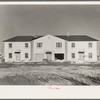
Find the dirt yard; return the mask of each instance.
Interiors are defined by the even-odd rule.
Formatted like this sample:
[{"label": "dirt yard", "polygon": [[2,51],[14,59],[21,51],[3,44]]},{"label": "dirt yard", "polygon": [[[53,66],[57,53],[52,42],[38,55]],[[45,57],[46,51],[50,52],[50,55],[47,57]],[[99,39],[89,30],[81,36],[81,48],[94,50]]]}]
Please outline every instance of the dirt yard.
[{"label": "dirt yard", "polygon": [[81,64],[72,64],[65,62],[67,63],[55,63],[43,64],[39,63],[31,64],[0,64],[0,85],[67,85],[65,86],[70,85],[100,85],[100,64],[89,64],[85,65]]}]

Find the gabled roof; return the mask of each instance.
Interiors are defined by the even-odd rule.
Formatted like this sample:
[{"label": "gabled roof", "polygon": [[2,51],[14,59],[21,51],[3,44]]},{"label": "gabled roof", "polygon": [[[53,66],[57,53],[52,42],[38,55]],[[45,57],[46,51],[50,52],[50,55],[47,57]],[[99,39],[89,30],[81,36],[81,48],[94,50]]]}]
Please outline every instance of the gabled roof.
[{"label": "gabled roof", "polygon": [[56,37],[58,37],[68,41],[98,41],[98,40],[85,35],[72,35],[68,36],[64,35],[56,35]]},{"label": "gabled roof", "polygon": [[31,41],[40,37],[42,36],[33,37],[35,36],[17,36],[3,41],[4,42],[18,42]]},{"label": "gabled roof", "polygon": [[[55,35],[56,37],[69,41],[98,41],[98,40],[85,35],[72,35],[68,36],[64,35]],[[41,37],[44,37],[42,36],[35,36],[37,37],[31,36],[17,36],[3,41],[4,42],[18,42],[31,41],[37,39]]]}]

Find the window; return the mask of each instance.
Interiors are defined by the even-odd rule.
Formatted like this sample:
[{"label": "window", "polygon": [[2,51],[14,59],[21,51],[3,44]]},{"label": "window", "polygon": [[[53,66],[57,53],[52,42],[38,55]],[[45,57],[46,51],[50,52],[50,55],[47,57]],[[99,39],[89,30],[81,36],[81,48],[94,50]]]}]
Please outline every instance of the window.
[{"label": "window", "polygon": [[28,53],[25,53],[25,58],[28,58]]},{"label": "window", "polygon": [[9,53],[9,58],[12,58],[12,53]]},{"label": "window", "polygon": [[75,43],[72,43],[71,46],[73,48],[75,48]]},{"label": "window", "polygon": [[56,47],[59,48],[63,47],[62,46],[62,43],[56,43]]},{"label": "window", "polygon": [[25,43],[25,48],[28,48],[28,43]]},{"label": "window", "polygon": [[92,48],[92,43],[90,43],[88,44],[89,48]]},{"label": "window", "polygon": [[72,58],[75,58],[75,53],[72,53]]},{"label": "window", "polygon": [[91,59],[92,57],[92,53],[89,53],[88,57]]},{"label": "window", "polygon": [[12,43],[9,43],[9,48],[12,48]]},{"label": "window", "polygon": [[42,47],[42,43],[37,43],[37,47],[40,48]]}]

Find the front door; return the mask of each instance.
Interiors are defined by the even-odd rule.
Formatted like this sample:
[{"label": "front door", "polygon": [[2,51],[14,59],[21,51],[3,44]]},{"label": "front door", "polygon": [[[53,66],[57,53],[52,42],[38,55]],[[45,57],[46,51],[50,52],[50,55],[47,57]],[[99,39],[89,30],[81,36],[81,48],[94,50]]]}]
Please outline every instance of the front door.
[{"label": "front door", "polygon": [[80,52],[82,53],[79,53],[79,60],[83,61],[84,59],[84,52]]},{"label": "front door", "polygon": [[52,52],[46,52],[46,59],[49,61],[53,60],[52,59]]},{"label": "front door", "polygon": [[20,60],[20,53],[15,53],[16,61],[19,62]]},{"label": "front door", "polygon": [[47,58],[50,62],[52,58],[52,55],[51,54],[47,54]]}]

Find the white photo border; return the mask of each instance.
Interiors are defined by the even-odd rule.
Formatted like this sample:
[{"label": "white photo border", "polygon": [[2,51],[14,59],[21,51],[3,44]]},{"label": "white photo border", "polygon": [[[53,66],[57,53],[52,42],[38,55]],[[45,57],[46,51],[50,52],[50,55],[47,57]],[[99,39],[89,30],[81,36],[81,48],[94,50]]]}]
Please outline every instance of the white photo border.
[{"label": "white photo border", "polygon": [[[18,86],[17,85],[13,86],[5,85],[1,85],[0,88],[0,99],[100,99],[100,86],[54,86],[54,85],[50,87],[51,86],[26,86],[22,85]],[[52,1],[42,1],[38,2],[34,1],[31,2],[27,1],[21,2],[17,1],[11,2],[6,2],[0,1],[0,5],[6,5],[4,6],[9,5],[100,5],[100,1],[54,1],[56,2]],[[55,88],[59,88],[57,89],[55,89]],[[52,88],[53,88],[54,88],[53,90]]]}]

